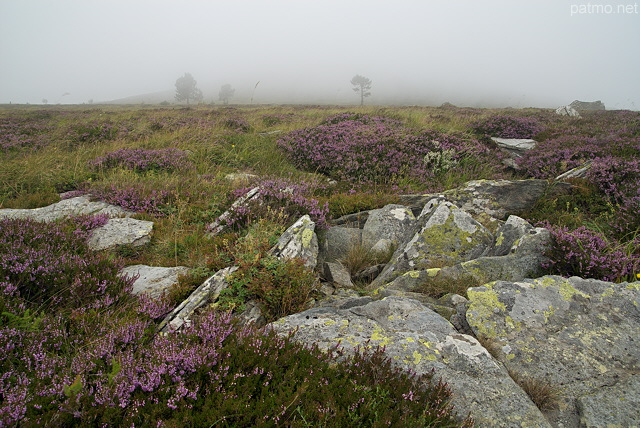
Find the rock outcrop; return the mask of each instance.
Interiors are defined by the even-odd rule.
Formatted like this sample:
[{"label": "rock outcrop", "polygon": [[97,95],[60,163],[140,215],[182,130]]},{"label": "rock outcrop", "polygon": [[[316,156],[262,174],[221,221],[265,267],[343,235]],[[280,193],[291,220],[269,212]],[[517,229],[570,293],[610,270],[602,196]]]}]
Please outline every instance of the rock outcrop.
[{"label": "rock outcrop", "polygon": [[89,241],[90,249],[99,250],[114,248],[120,245],[127,245],[138,246],[143,245],[150,241],[153,228],[153,222],[129,218],[134,213],[125,209],[99,201],[91,201],[86,195],[63,200],[57,203],[44,207],[32,209],[0,209],[0,218],[28,218],[41,222],[49,222],[58,220],[63,218],[81,215],[107,215],[111,217],[104,226],[94,229]]},{"label": "rock outcrop", "polygon": [[471,415],[479,426],[512,427],[528,426],[545,427],[550,426],[542,414],[526,394],[512,379],[504,366],[496,361],[474,337],[459,333],[450,323],[418,301],[400,297],[390,297],[377,301],[356,297],[340,302],[340,307],[324,307],[316,308],[278,320],[270,326],[283,334],[294,332],[295,339],[307,344],[315,343],[323,350],[339,345],[347,351],[352,351],[357,347],[384,347],[386,355],[400,367],[419,373],[427,373],[435,369],[436,376],[449,384],[453,393],[455,408],[460,419]]},{"label": "rock outcrop", "polygon": [[500,281],[469,289],[468,295],[470,302],[466,317],[469,324],[479,339],[493,350],[493,354],[509,370],[556,388],[559,393],[556,406],[545,413],[552,425],[568,427],[638,426],[638,395],[634,395],[640,383],[640,348],[636,345],[640,334],[640,283],[625,283],[617,284],[588,279],[546,276],[537,279],[514,282]]},{"label": "rock outcrop", "polygon": [[140,246],[150,242],[151,238],[150,236],[153,229],[153,222],[125,217],[125,218],[110,218],[105,225],[94,230],[88,242],[91,249],[98,250],[102,250],[116,247],[122,245]]},{"label": "rock outcrop", "polygon": [[536,147],[537,141],[530,139],[516,139],[492,137],[491,139],[504,153],[508,155],[508,158],[503,159],[503,164],[514,169],[518,170],[517,159],[523,156],[528,151]]},{"label": "rock outcrop", "polygon": [[117,206],[111,205],[105,202],[99,201],[91,201],[86,195],[63,200],[45,207],[30,209],[0,209],[0,218],[29,218],[41,222],[49,222],[72,216],[85,215],[96,215],[105,214],[111,217],[129,217],[135,213]]},{"label": "rock outcrop", "polygon": [[576,100],[574,100],[569,106],[573,108],[579,112],[600,111],[605,110],[605,106],[600,100],[591,102],[587,102]]},{"label": "rock outcrop", "polygon": [[359,347],[384,347],[386,355],[399,367],[421,373],[435,370],[436,377],[448,383],[453,393],[452,402],[460,418],[470,415],[480,427],[566,427],[637,426],[638,389],[640,385],[640,351],[636,345],[640,332],[640,282],[617,284],[585,279],[545,276],[516,282],[500,281],[469,289],[469,301],[459,296],[448,296],[449,303],[460,309],[469,333],[462,332],[425,304],[407,297],[391,296],[377,300],[369,296],[361,297],[354,293],[337,292],[318,307],[280,319],[269,326],[284,334],[293,333],[296,340],[328,349],[337,345],[350,352]]},{"label": "rock outcrop", "polygon": [[[227,278],[237,270],[238,266],[232,266],[220,270],[208,279],[194,291],[162,321],[158,328],[161,333],[180,330],[184,324],[188,325],[198,310],[205,305],[215,303],[219,296],[221,291],[229,286]],[[305,267],[315,267],[317,263],[318,250],[317,237],[315,233],[315,224],[307,214],[298,220],[283,233],[274,247],[270,249],[269,254],[282,259],[299,258],[305,261]],[[247,308],[243,313],[239,314],[239,318],[242,323],[252,323],[259,327],[264,325],[264,321],[259,303],[255,301],[247,302]]]},{"label": "rock outcrop", "polygon": [[179,282],[179,275],[186,275],[190,269],[184,266],[170,267],[155,267],[144,265],[134,265],[123,268],[120,272],[121,275],[131,277],[137,277],[133,285],[132,294],[138,294],[145,293],[155,298],[159,297],[171,287]]},{"label": "rock outcrop", "polygon": [[574,108],[570,106],[559,106],[555,111],[555,113],[562,116],[566,116],[580,118],[581,116],[579,112]]},{"label": "rock outcrop", "polygon": [[228,267],[217,272],[202,284],[184,301],[170,312],[158,326],[158,331],[165,333],[171,331],[177,331],[181,329],[183,325],[190,325],[192,316],[197,312],[195,311],[208,303],[213,302],[217,299],[221,291],[228,286],[227,277],[237,270],[239,267]]},{"label": "rock outcrop", "polygon": [[315,224],[308,215],[304,215],[299,219],[283,233],[274,247],[270,250],[270,254],[279,258],[299,258],[305,261],[305,266],[309,268],[313,268],[317,265],[318,251],[318,240],[315,231]]}]

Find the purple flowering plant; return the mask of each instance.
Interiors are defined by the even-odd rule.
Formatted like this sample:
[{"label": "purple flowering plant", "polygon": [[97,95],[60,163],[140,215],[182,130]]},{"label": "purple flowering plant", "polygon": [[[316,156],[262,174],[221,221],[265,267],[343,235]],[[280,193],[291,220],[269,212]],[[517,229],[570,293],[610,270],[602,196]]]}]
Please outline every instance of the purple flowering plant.
[{"label": "purple flowering plant", "polygon": [[155,149],[120,149],[97,158],[89,164],[92,169],[96,170],[120,167],[137,172],[158,171],[163,171],[170,172],[182,169],[187,169],[194,166],[188,158],[187,152],[175,148]]},{"label": "purple flowering plant", "polygon": [[505,138],[526,139],[532,138],[537,134],[543,131],[543,127],[533,118],[504,115],[497,115],[475,122],[471,124],[471,129],[479,135],[483,135],[493,137]]},{"label": "purple flowering plant", "polygon": [[[36,223],[30,220],[0,220],[0,367],[0,426],[33,425],[84,426],[88,423],[99,426],[182,426],[186,424],[205,426],[220,424],[243,426],[268,425],[272,426],[337,424],[420,426],[459,426],[448,403],[449,390],[430,375],[419,376],[396,369],[380,350],[356,351],[354,358],[346,360],[339,349],[322,352],[270,331],[236,327],[230,313],[204,312],[182,331],[160,335],[155,332],[156,324],[170,309],[163,301],[130,294],[133,278],[119,277],[120,262],[107,254],[92,252],[85,244],[91,229],[104,222],[105,218],[83,217],[51,224]],[[20,253],[20,260],[11,257]]]},{"label": "purple flowering plant", "polygon": [[432,130],[418,131],[403,126],[395,119],[357,114],[346,113],[330,117],[318,126],[296,130],[279,139],[277,143],[294,165],[304,170],[318,172],[339,180],[355,184],[393,184],[407,179],[424,183],[435,177],[435,173],[431,165],[425,161],[425,156],[433,152],[447,152],[455,162],[471,156],[481,157],[489,152],[488,148],[475,140]]},{"label": "purple flowering plant", "polygon": [[294,182],[286,178],[261,179],[254,186],[241,188],[232,192],[232,199],[235,200],[246,194],[250,190],[255,187],[259,187],[258,195],[247,203],[232,208],[230,217],[226,221],[226,227],[242,227],[262,217],[268,206],[270,210],[279,212],[283,217],[283,221],[295,220],[302,215],[308,214],[315,223],[318,228],[328,228],[327,217],[329,210],[327,202],[323,206],[313,194],[323,189],[317,183],[303,182]]}]

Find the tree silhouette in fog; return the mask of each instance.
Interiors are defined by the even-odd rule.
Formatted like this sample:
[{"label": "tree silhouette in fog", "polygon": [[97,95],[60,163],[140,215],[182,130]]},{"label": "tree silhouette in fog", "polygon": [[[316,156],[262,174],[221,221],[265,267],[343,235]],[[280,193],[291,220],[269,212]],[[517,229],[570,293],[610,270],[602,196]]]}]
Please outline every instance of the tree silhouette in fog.
[{"label": "tree silhouette in fog", "polygon": [[235,91],[230,84],[226,84],[221,87],[221,88],[219,92],[219,100],[224,102],[222,103],[224,104],[228,104],[228,100],[234,96]]},{"label": "tree silhouette in fog", "polygon": [[202,92],[197,87],[197,82],[190,73],[186,73],[183,77],[178,78],[175,83],[176,89],[175,99],[179,102],[186,101],[189,106],[190,100],[201,101],[203,98]]},{"label": "tree silhouette in fog", "polygon": [[353,90],[360,93],[361,101],[362,106],[364,102],[364,98],[370,96],[371,94],[369,91],[371,88],[372,83],[370,79],[360,75],[356,75],[351,79],[351,83],[354,87]]}]

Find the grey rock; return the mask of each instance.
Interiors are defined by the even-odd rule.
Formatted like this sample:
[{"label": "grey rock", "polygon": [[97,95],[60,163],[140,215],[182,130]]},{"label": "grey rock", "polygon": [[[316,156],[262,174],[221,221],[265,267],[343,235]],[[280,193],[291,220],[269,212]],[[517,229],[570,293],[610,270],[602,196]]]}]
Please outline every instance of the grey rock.
[{"label": "grey rock", "polygon": [[112,218],[103,226],[95,229],[88,241],[89,247],[95,250],[101,250],[114,248],[120,245],[127,245],[138,246],[143,245],[149,242],[151,233],[153,229],[153,222],[150,221],[138,220],[126,217],[124,218]]},{"label": "grey rock", "polygon": [[528,151],[532,149],[536,146],[537,142],[531,139],[519,139],[503,138],[493,137],[490,139],[497,144],[499,148],[516,157],[520,157]]},{"label": "grey rock", "polygon": [[340,226],[334,226],[322,232],[319,242],[319,260],[323,262],[337,262],[343,259],[353,247],[361,244],[362,240],[362,232],[360,229]]},{"label": "grey rock", "polygon": [[573,178],[584,178],[587,174],[590,169],[593,163],[589,162],[587,164],[574,168],[556,177],[555,180],[558,181],[567,180]]},{"label": "grey rock", "polygon": [[435,378],[440,378],[452,388],[454,409],[461,419],[469,415],[475,419],[477,425],[492,427],[549,426],[544,417],[527,396],[513,381],[503,366],[495,361],[474,337],[458,333],[449,322],[416,300],[399,297],[388,297],[381,300],[371,302],[364,299],[355,299],[341,309],[333,307],[319,307],[281,319],[269,325],[282,334],[293,332],[296,340],[306,344],[316,343],[322,349],[329,349],[338,344],[348,352],[352,352],[357,346],[384,346],[386,356],[399,367],[422,374],[435,370]]},{"label": "grey rock", "polygon": [[600,111],[605,111],[605,106],[600,100],[591,102],[587,102],[576,100],[574,100],[569,106],[573,108],[579,112]]},{"label": "grey rock", "polygon": [[370,211],[364,211],[356,213],[348,214],[331,221],[332,226],[341,226],[351,228],[355,228],[362,229],[368,218]]},{"label": "grey rock", "polygon": [[485,214],[498,219],[506,219],[511,213],[516,215],[529,209],[544,195],[549,186],[547,180],[474,180],[466,183],[463,187],[443,192],[443,197],[473,215]]},{"label": "grey rock", "polygon": [[94,215],[105,214],[111,217],[132,216],[134,213],[117,206],[111,205],[105,202],[97,201],[92,201],[86,196],[80,196],[78,197],[66,199],[48,206],[34,209],[0,209],[0,218],[28,218],[42,222],[49,222],[68,217],[83,215]]},{"label": "grey rock", "polygon": [[345,267],[342,264],[334,262],[325,262],[323,272],[324,270],[324,278],[328,281],[332,283],[337,287],[353,288],[354,286],[349,273]]},{"label": "grey rock", "polygon": [[353,280],[358,281],[366,282],[370,283],[372,281],[381,273],[385,266],[385,264],[378,264],[376,265],[367,267],[353,275]]},{"label": "grey rock", "polygon": [[513,214],[517,215],[530,209],[545,195],[553,195],[570,190],[572,187],[569,183],[559,182],[550,183],[545,180],[529,179],[525,180],[471,180],[458,188],[449,190],[439,194],[409,195],[399,195],[402,204],[407,206],[418,216],[425,205],[435,199],[444,199],[454,204],[477,218],[486,219],[496,219],[505,220],[508,216]]},{"label": "grey rock", "polygon": [[390,251],[394,252],[398,245],[398,241],[394,239],[395,240],[384,238],[380,239],[371,246],[370,249],[371,252],[380,254],[381,253],[386,253]]},{"label": "grey rock", "polygon": [[225,179],[232,182],[236,184],[247,184],[254,180],[258,178],[258,176],[253,174],[247,173],[231,173],[225,175]]},{"label": "grey rock", "polygon": [[240,313],[236,317],[240,325],[246,326],[251,325],[257,328],[260,328],[266,325],[266,319],[263,314],[262,306],[257,300],[251,300],[245,303],[245,310]]},{"label": "grey rock", "polygon": [[435,266],[452,265],[480,257],[489,249],[493,241],[493,237],[490,232],[467,213],[450,202],[439,199],[435,199],[426,204],[419,218],[417,224],[418,230],[409,241],[401,245],[383,271],[370,285],[375,288],[392,280],[396,277],[408,271],[425,270]]},{"label": "grey rock", "polygon": [[178,276],[185,275],[189,272],[188,268],[183,266],[171,267],[155,267],[144,265],[133,265],[124,268],[120,271],[120,275],[132,277],[138,276],[133,285],[132,294],[139,294],[146,293],[155,298],[159,297],[172,286],[178,283]]},{"label": "grey rock", "polygon": [[589,394],[579,397],[577,401],[578,410],[580,415],[580,426],[587,428],[612,427],[640,427],[640,374],[631,374],[625,379],[618,381],[615,385],[603,387]]},{"label": "grey rock", "polygon": [[525,220],[515,215],[511,215],[504,224],[499,227],[496,233],[496,240],[491,251],[491,256],[500,256],[517,252],[521,253],[526,252],[539,252],[543,248],[536,248],[535,245],[542,244],[542,242],[531,243],[532,236],[540,234],[546,234],[545,229],[541,228],[535,228]]},{"label": "grey rock", "polygon": [[556,114],[563,116],[575,117],[580,118],[581,116],[580,114],[574,107],[570,106],[559,106],[555,111]]},{"label": "grey rock", "polygon": [[443,284],[453,284],[459,287],[478,286],[495,280],[520,281],[526,278],[534,278],[543,274],[542,265],[547,259],[544,255],[544,250],[551,241],[549,230],[542,228],[535,228],[524,220],[516,216],[511,216],[498,230],[497,237],[491,248],[487,249],[486,255],[470,260],[439,268],[403,270],[396,267],[394,279],[383,285],[383,281],[374,281],[373,286],[383,286],[375,291],[384,295],[390,290],[396,290],[404,292],[425,292],[430,289],[437,288],[442,288]]},{"label": "grey rock", "polygon": [[226,225],[234,210],[241,206],[248,204],[250,201],[259,199],[260,195],[260,187],[254,187],[241,197],[234,201],[230,208],[221,215],[212,223],[208,227],[210,231],[208,236],[212,237],[222,232],[226,227]]},{"label": "grey rock", "polygon": [[369,250],[381,240],[386,240],[391,243],[399,244],[407,239],[407,235],[415,226],[417,220],[409,208],[401,205],[391,204],[379,209],[371,210],[367,220],[362,229],[362,245]]},{"label": "grey rock", "polygon": [[[626,389],[623,385],[615,387],[617,383],[640,370],[640,348],[636,345],[640,332],[640,313],[637,306],[640,301],[640,282],[616,284],[574,277],[568,279],[556,276],[545,276],[537,279],[518,282],[498,281],[467,290],[470,304],[465,317],[475,334],[485,343],[491,343],[496,357],[510,370],[560,387],[563,391],[556,410],[546,412],[547,417],[554,426],[577,427],[588,412],[595,418],[607,418],[607,426],[627,426],[624,422],[628,414],[637,414],[637,408],[633,401],[624,402],[625,393],[610,398],[618,401],[620,420],[614,415],[605,415],[606,408],[595,409],[590,398],[604,392],[603,388],[609,388],[613,394]],[[634,388],[638,382],[633,379]]]},{"label": "grey rock", "polygon": [[299,219],[282,234],[277,243],[270,251],[270,254],[280,258],[290,259],[291,258],[299,258],[305,261],[305,267],[312,269],[316,267],[318,260],[318,240],[315,231],[315,224],[308,215],[304,215]]},{"label": "grey rock", "polygon": [[192,294],[166,316],[158,327],[158,331],[165,333],[171,331],[178,331],[185,325],[190,325],[191,321],[191,317],[195,314],[196,310],[208,303],[216,300],[222,290],[228,287],[227,277],[237,270],[239,267],[228,267],[218,271],[192,292]]}]

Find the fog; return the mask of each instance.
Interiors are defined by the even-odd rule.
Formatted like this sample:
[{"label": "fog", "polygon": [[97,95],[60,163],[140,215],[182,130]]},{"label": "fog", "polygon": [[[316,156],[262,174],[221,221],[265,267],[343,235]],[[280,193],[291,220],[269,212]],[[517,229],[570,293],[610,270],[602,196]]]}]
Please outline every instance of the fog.
[{"label": "fog", "polygon": [[595,4],[561,0],[496,1],[462,0],[179,0],[0,0],[0,103],[63,104],[113,101],[130,97],[139,102],[174,101],[175,81],[187,72],[195,78],[207,103],[219,103],[218,92],[222,84],[230,84],[236,91],[231,103],[359,104],[360,98],[352,89],[350,79],[358,73],[372,80],[371,96],[364,100],[367,105],[438,105],[447,102],[462,106],[558,107],[577,99],[585,101],[602,100],[608,109],[637,109],[640,105],[640,5],[631,1]]}]

